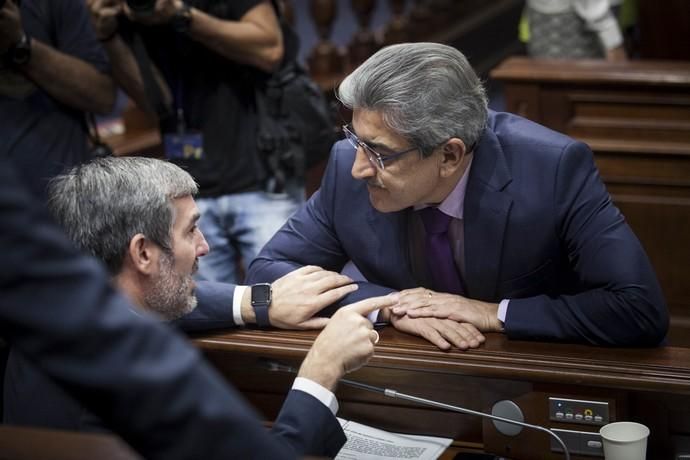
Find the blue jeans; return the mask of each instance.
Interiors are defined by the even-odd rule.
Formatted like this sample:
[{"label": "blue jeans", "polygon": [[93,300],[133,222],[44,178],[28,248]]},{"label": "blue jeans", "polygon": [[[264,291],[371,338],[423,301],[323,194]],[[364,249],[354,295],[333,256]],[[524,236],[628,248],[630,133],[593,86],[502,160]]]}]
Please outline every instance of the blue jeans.
[{"label": "blue jeans", "polygon": [[201,214],[198,224],[210,247],[209,253],[199,259],[199,270],[196,276],[198,280],[205,280],[241,284],[245,273],[238,269],[240,259],[245,269],[256,256],[260,250],[285,222],[298,208],[304,200],[304,188],[300,186],[289,187],[289,193],[274,194],[260,191],[232,194],[213,198],[198,198],[196,202]]}]

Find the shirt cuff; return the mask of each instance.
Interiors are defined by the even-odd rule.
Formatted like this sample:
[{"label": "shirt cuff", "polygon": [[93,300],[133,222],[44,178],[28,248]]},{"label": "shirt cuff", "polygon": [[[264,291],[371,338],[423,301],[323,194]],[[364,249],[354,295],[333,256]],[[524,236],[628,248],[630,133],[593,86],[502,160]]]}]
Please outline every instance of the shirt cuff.
[{"label": "shirt cuff", "polygon": [[338,412],[339,406],[336,398],[334,394],[321,385],[309,379],[301,377],[296,377],[293,383],[292,389],[306,392],[314,397],[327,407],[328,407],[334,416]]},{"label": "shirt cuff", "polygon": [[248,286],[244,286],[236,285],[233,296],[233,303],[232,310],[234,323],[238,326],[244,326],[245,324],[242,318],[241,311],[241,304],[244,293]]},{"label": "shirt cuff", "polygon": [[509,303],[509,299],[503,299],[499,304],[498,310],[497,313],[497,317],[504,325],[506,319],[507,311]]}]

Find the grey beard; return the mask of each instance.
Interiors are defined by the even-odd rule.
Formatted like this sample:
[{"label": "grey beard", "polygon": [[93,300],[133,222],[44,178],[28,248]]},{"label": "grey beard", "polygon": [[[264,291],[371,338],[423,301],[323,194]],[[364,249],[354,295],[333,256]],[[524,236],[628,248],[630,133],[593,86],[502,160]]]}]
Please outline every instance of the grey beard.
[{"label": "grey beard", "polygon": [[182,276],[176,273],[173,268],[173,259],[171,255],[163,254],[160,264],[160,275],[152,284],[143,298],[147,308],[163,317],[167,321],[172,321],[181,317],[193,311],[197,305],[197,299],[193,290],[190,289],[193,282],[192,275]]}]

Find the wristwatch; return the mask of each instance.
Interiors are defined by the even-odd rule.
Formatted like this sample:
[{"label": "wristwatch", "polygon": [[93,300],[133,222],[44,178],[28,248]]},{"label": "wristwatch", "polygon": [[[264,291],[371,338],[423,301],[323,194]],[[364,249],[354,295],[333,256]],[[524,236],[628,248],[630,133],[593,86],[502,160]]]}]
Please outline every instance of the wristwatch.
[{"label": "wristwatch", "polygon": [[269,310],[272,299],[272,293],[271,284],[267,283],[259,283],[251,286],[251,304],[255,313],[257,326],[265,328],[271,326],[269,318]]},{"label": "wristwatch", "polygon": [[19,41],[14,45],[7,50],[6,56],[8,60],[11,64],[18,65],[24,65],[30,60],[31,56],[31,37],[24,33]]},{"label": "wristwatch", "polygon": [[176,11],[171,20],[171,24],[174,30],[180,33],[184,33],[188,32],[191,26],[192,16],[192,8],[186,3],[182,1],[182,7],[177,11]]}]

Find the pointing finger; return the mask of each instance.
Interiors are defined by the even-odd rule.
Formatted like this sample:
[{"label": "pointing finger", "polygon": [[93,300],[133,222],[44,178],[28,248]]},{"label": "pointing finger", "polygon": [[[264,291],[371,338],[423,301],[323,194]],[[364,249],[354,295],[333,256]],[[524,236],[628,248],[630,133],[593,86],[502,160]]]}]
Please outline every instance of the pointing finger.
[{"label": "pointing finger", "polygon": [[345,308],[353,310],[362,315],[365,316],[379,309],[385,308],[394,305],[396,301],[393,296],[388,295],[384,296],[374,297],[357,302],[353,304],[347,305]]}]

